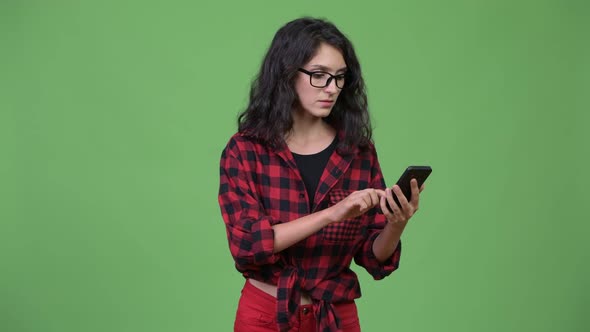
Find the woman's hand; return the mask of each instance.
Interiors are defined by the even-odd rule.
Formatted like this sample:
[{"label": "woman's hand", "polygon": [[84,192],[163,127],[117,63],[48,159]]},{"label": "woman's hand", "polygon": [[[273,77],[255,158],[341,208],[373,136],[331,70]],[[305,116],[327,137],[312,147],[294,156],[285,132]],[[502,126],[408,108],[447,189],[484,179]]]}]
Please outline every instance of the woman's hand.
[{"label": "woman's hand", "polygon": [[385,191],[371,188],[355,191],[336,204],[330,207],[331,210],[332,222],[338,222],[347,219],[355,218],[363,214],[379,204],[380,200],[379,198],[385,196]]},{"label": "woman's hand", "polygon": [[[389,222],[396,226],[404,228],[411,217],[415,214],[419,207],[419,195],[424,189],[424,183],[419,190],[416,178],[410,181],[411,189],[411,198],[409,203],[399,186],[395,185],[391,188],[387,188],[385,191],[385,195],[380,196],[380,206],[383,213],[387,218]],[[400,205],[396,204],[393,198],[394,193],[397,197]],[[392,208],[393,212],[387,208],[386,200]]]}]

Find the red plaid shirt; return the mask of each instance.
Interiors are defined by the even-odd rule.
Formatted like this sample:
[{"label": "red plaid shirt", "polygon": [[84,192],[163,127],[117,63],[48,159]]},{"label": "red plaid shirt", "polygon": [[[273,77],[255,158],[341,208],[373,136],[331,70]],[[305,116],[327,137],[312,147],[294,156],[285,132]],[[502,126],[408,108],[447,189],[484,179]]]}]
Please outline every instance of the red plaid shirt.
[{"label": "red plaid shirt", "polygon": [[319,321],[318,331],[339,331],[339,320],[331,304],[352,300],[362,296],[356,274],[349,268],[353,259],[376,279],[382,279],[398,268],[401,251],[401,241],[391,258],[381,264],[373,254],[372,243],[386,223],[386,217],[375,208],[357,218],[328,225],[318,232],[279,253],[273,253],[274,241],[273,225],[294,220],[333,205],[354,191],[369,188],[385,189],[385,185],[374,147],[364,154],[357,149],[353,155],[344,156],[335,151],[331,156],[318,184],[313,206],[309,205],[307,193],[293,156],[287,148],[274,150],[239,133],[230,139],[221,156],[219,200],[221,211],[226,227],[230,250],[237,269],[247,278],[251,278],[278,286],[277,299],[277,322],[281,331],[288,331],[296,319],[302,290],[308,293],[313,301],[314,312]]}]

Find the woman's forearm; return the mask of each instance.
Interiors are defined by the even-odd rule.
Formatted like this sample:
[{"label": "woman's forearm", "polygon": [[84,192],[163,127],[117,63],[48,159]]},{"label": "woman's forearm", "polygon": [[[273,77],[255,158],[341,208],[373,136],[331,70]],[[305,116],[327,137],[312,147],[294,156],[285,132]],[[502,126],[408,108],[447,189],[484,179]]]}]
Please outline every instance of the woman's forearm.
[{"label": "woman's forearm", "polygon": [[375,256],[380,262],[386,261],[394,252],[398,245],[405,226],[396,225],[395,223],[389,222],[380,233],[374,241],[372,249]]},{"label": "woman's forearm", "polygon": [[327,225],[335,221],[331,216],[330,209],[325,209],[320,211],[289,222],[279,224],[272,226],[274,233],[274,253],[277,253],[314,234]]}]

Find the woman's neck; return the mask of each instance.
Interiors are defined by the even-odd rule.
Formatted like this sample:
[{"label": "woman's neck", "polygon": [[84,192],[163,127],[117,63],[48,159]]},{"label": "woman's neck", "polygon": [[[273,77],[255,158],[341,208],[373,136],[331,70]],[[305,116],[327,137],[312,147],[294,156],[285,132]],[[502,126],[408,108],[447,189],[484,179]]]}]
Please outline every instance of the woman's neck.
[{"label": "woman's neck", "polygon": [[293,127],[286,137],[286,142],[290,150],[298,154],[312,154],[320,152],[330,145],[336,136],[336,130],[331,126],[320,118],[313,118],[300,119],[294,118]]}]

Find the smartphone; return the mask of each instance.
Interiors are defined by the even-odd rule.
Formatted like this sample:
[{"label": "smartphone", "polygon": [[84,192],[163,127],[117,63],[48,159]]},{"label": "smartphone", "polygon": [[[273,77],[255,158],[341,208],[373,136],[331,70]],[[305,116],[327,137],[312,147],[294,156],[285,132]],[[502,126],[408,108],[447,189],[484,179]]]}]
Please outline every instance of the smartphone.
[{"label": "smartphone", "polygon": [[[409,165],[396,183],[400,188],[404,195],[409,202],[411,199],[411,187],[410,182],[413,177],[417,180],[418,187],[419,189],[431,173],[432,171],[431,166],[410,166]],[[400,207],[400,204],[395,192],[392,192],[393,198],[396,204]],[[387,200],[386,199],[387,208],[391,211],[393,211]]]}]

